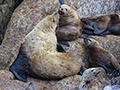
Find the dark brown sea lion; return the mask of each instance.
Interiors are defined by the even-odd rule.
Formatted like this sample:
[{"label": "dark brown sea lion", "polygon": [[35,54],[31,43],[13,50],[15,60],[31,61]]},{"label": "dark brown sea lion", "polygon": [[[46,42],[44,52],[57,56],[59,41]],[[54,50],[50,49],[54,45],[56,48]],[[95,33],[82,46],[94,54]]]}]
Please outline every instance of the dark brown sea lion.
[{"label": "dark brown sea lion", "polygon": [[55,35],[55,31],[57,24],[59,20],[59,14],[55,13],[56,14],[49,15],[39,22],[35,28],[25,37],[25,41],[22,44],[20,49],[20,53],[14,63],[11,65],[10,70],[18,79],[22,81],[27,82],[27,75],[34,77],[46,79],[60,79],[69,76],[74,75],[78,73],[80,69],[82,64],[82,60],[80,56],[77,54],[73,52],[69,52],[63,53],[57,52],[56,49],[57,39]]},{"label": "dark brown sea lion", "polygon": [[79,16],[76,11],[67,5],[66,4],[62,4],[60,7],[58,13],[59,11],[60,17],[59,25],[56,30],[56,34],[58,41],[63,40],[68,40],[68,41],[77,39],[78,38],[79,38],[82,33],[83,29],[82,31],[82,24],[80,19]]},{"label": "dark brown sea lion", "polygon": [[109,69],[112,70],[116,70],[120,72],[120,65],[115,57],[109,52],[104,49],[100,46],[98,41],[95,40],[90,38],[85,38],[87,39],[84,39],[85,44],[89,50],[90,54],[90,58],[89,61],[92,66],[99,66],[103,67],[106,71],[110,72]]},{"label": "dark brown sea lion", "polygon": [[81,19],[83,26],[83,32],[89,34],[95,35],[99,35],[106,36],[108,34],[120,35],[120,18],[118,14],[110,14],[106,15],[101,15],[95,16],[88,18],[83,18]]}]

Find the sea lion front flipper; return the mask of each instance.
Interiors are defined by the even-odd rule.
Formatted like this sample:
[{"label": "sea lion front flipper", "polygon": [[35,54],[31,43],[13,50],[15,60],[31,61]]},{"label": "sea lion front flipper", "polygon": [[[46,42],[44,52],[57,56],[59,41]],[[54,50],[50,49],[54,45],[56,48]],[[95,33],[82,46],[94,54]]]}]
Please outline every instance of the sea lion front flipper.
[{"label": "sea lion front flipper", "polygon": [[106,72],[110,73],[110,72],[106,66],[102,64],[99,64],[97,65],[105,69]]},{"label": "sea lion front flipper", "polygon": [[79,72],[80,75],[82,75],[86,69],[82,66],[81,67],[81,68]]},{"label": "sea lion front flipper", "polygon": [[56,51],[61,52],[66,52],[63,48],[58,42],[57,45]]},{"label": "sea lion front flipper", "polygon": [[26,74],[27,68],[27,67],[26,63],[27,65],[26,60],[27,59],[23,58],[23,56],[19,54],[17,58],[10,67],[9,70],[14,74],[16,78],[20,80],[20,81],[27,82],[27,72]]},{"label": "sea lion front flipper", "polygon": [[91,35],[94,35],[93,30],[94,29],[83,28],[83,33]]},{"label": "sea lion front flipper", "polygon": [[96,23],[97,25],[96,21],[94,24],[94,32],[92,33],[99,35],[104,35],[108,34],[103,32],[106,32],[107,28],[107,26],[102,30],[100,30],[98,29]]},{"label": "sea lion front flipper", "polygon": [[25,90],[35,90],[35,85],[31,82]]},{"label": "sea lion front flipper", "polygon": [[66,45],[69,47],[71,45],[66,41],[59,41],[56,43]]},{"label": "sea lion front flipper", "polygon": [[64,0],[59,0],[59,1],[61,5],[64,4]]}]

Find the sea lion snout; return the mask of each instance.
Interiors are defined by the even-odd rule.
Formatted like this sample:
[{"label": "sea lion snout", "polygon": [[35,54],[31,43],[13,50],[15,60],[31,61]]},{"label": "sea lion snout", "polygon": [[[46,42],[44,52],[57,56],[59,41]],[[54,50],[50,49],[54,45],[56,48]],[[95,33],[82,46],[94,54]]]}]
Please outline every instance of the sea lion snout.
[{"label": "sea lion snout", "polygon": [[60,6],[58,13],[61,15],[65,14],[64,13],[64,9],[61,7]]},{"label": "sea lion snout", "polygon": [[92,40],[88,38],[84,38],[84,42],[86,45],[90,44],[88,43],[93,41]]}]

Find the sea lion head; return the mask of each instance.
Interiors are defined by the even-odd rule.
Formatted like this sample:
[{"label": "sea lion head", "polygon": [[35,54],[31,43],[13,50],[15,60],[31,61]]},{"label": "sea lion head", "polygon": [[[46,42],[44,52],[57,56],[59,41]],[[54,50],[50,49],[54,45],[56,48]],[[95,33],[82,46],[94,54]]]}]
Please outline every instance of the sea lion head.
[{"label": "sea lion head", "polygon": [[[68,6],[69,5],[63,4],[60,6],[60,8],[59,8],[59,13],[60,15],[64,15],[67,14],[68,12],[70,12],[71,9],[71,7]],[[66,13],[67,12],[67,13]]]},{"label": "sea lion head", "polygon": [[46,28],[48,30],[55,30],[56,26],[58,25],[59,19],[59,13],[54,13],[51,15],[49,15],[44,18],[41,22],[42,22],[42,26],[41,24],[40,28]]},{"label": "sea lion head", "polygon": [[72,25],[70,24],[74,25],[78,24],[76,25],[82,27],[79,25],[81,22],[81,21],[78,14],[74,9],[69,6],[65,4],[62,4],[59,9],[58,12],[60,16],[60,20],[59,21],[60,25],[64,25],[68,24],[67,25],[69,24]]},{"label": "sea lion head", "polygon": [[98,40],[97,42],[95,39],[90,38],[86,38],[85,37],[84,42],[86,46],[86,47],[91,48],[97,46],[99,46]]}]

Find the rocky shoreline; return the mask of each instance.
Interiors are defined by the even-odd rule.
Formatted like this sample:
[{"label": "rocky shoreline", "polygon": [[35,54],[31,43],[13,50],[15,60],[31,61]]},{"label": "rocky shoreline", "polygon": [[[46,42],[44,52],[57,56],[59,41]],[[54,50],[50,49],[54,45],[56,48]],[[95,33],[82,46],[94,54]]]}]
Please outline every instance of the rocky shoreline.
[{"label": "rocky shoreline", "polygon": [[[9,67],[14,61],[18,54],[21,43],[24,41],[24,37],[33,29],[42,18],[58,10],[58,9],[60,5],[58,0],[48,0],[50,1],[43,0],[45,1],[39,0],[24,0],[15,10],[13,13],[11,18],[9,17],[10,18],[4,21],[8,22],[9,20],[8,26],[6,23],[1,24],[3,26],[0,26],[0,42],[2,42],[1,46],[0,47],[0,77],[0,89],[5,90],[7,89],[12,90],[18,89],[19,90],[23,90],[27,88],[30,82],[33,82],[35,86],[35,90],[86,90],[103,90],[103,88],[108,85],[120,85],[120,82],[118,82],[120,77],[112,78],[114,79],[108,78],[108,77],[104,69],[100,67],[90,68],[88,61],[89,54],[87,49],[85,47],[83,39],[79,38],[73,41],[70,41],[70,47],[68,47],[63,45],[63,47],[67,52],[72,51],[77,53],[82,57],[83,61],[83,66],[90,69],[86,70],[82,76],[78,75],[67,77],[61,80],[44,80],[36,79],[29,77],[28,78],[28,82],[24,83],[18,80],[16,80],[12,73],[8,71]],[[77,11],[80,17],[81,18],[86,17],[90,17],[94,15],[115,13],[114,12],[117,4],[115,0],[97,0],[99,1],[93,0],[65,0],[65,3],[70,6]],[[119,58],[120,56],[120,36],[111,35],[107,35],[107,37],[97,36],[92,36],[97,39],[101,46],[106,50],[115,55],[115,56]],[[2,8],[3,4],[4,3],[1,3],[0,5]],[[96,77],[95,75],[99,70],[99,72]],[[120,15],[120,11],[116,12]],[[2,28],[7,27],[7,30]],[[1,23],[4,22],[2,18]],[[0,13],[0,15],[4,16],[5,16]],[[5,37],[4,34],[4,32],[5,33]],[[90,72],[93,71],[95,72]],[[4,35],[4,39],[3,38]]]}]

